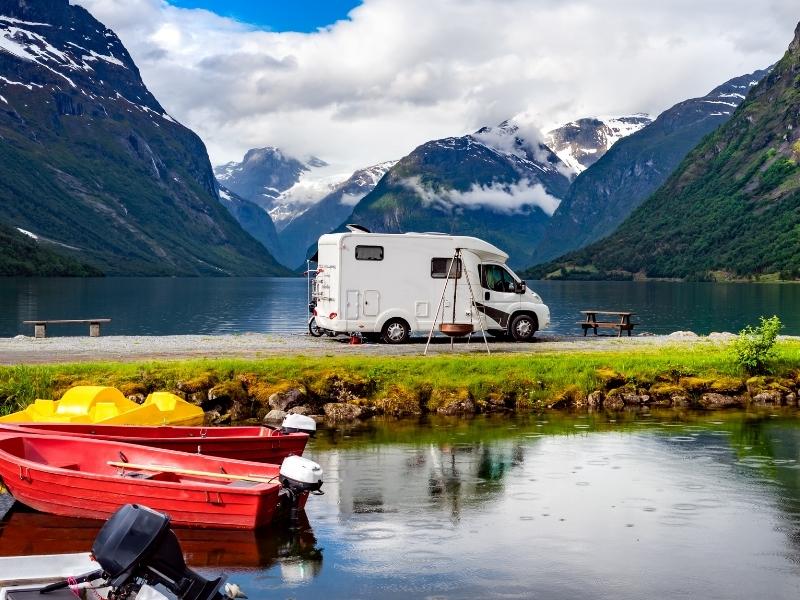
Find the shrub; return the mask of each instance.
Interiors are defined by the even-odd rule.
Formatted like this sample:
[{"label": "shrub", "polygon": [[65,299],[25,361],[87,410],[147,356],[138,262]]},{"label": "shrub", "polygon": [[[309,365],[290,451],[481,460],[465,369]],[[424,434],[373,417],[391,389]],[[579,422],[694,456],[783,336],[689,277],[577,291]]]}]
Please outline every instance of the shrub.
[{"label": "shrub", "polygon": [[783,326],[777,315],[769,318],[761,317],[759,326],[755,327],[749,325],[740,331],[738,339],[734,342],[733,347],[736,362],[749,373],[757,373],[762,372],[766,369],[767,363],[772,356],[777,337]]}]

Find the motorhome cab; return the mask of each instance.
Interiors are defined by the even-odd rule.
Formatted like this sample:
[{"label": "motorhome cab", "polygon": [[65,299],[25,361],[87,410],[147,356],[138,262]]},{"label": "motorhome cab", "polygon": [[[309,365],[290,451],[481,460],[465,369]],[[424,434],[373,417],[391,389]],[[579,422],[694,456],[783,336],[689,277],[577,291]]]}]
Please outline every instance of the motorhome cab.
[{"label": "motorhome cab", "polygon": [[[436,322],[474,324],[476,331],[482,327],[495,336],[509,335],[518,341],[531,340],[536,331],[549,325],[550,313],[548,308],[505,263],[509,255],[479,238],[428,233],[384,234],[352,231],[323,235],[318,242],[318,270],[312,285],[312,299],[317,326],[328,332],[374,334],[387,343],[403,343],[414,332],[427,334],[434,324],[438,306],[443,305]],[[452,264],[458,248],[461,258]],[[447,282],[449,291],[442,295]]]}]

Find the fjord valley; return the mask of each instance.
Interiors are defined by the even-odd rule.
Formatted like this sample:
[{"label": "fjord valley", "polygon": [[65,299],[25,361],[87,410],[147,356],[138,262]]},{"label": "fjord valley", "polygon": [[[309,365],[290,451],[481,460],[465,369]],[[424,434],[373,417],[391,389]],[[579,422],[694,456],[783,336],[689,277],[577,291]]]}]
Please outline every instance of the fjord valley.
[{"label": "fjord valley", "polygon": [[253,237],[245,233],[219,201],[217,186],[204,145],[195,134],[175,121],[143,84],[137,67],[116,35],[80,7],[63,0],[28,2],[4,0],[0,3],[0,222],[16,232],[8,235],[18,249],[22,235],[35,242],[39,255],[59,255],[50,269],[39,258],[14,258],[8,245],[1,251],[6,273],[41,274],[224,275],[275,275],[287,273]]},{"label": "fjord valley", "polygon": [[800,121],[800,100],[798,72],[800,68],[800,28],[799,24],[795,36],[783,58],[754,86],[727,122],[704,138],[684,159],[662,187],[645,201],[607,238],[536,269],[538,275],[559,277],[584,276],[688,278],[705,279],[747,278],[756,275],[795,280],[800,273],[800,256],[797,251],[798,205],[800,201],[800,140],[797,128]]}]

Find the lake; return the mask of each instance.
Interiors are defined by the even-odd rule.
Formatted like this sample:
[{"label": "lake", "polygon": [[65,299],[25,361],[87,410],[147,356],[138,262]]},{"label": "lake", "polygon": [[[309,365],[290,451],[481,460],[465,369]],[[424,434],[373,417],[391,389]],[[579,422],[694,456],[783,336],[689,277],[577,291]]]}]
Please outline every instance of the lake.
[{"label": "lake", "polygon": [[[100,278],[79,279],[59,278],[0,278],[0,336],[32,335],[32,327],[22,325],[22,320],[111,317],[113,322],[102,329],[105,335],[222,334],[245,332],[299,333],[305,332],[307,315],[306,280],[301,278]],[[784,333],[800,336],[800,284],[778,284],[647,282],[586,282],[530,281],[529,286],[539,293],[550,307],[553,321],[549,331],[558,334],[576,334],[581,332],[575,324],[582,309],[630,310],[636,312],[642,324],[638,331],[662,334],[682,329],[704,334],[714,331],[737,331],[747,324],[757,322],[759,316],[777,314],[786,323]],[[86,335],[86,327],[59,326],[53,335]]]},{"label": "lake", "polygon": [[[549,600],[654,598],[719,600],[798,598],[800,587],[800,426],[797,413],[704,413],[656,412],[572,415],[554,412],[520,417],[431,418],[427,420],[373,420],[357,426],[322,430],[305,453],[325,468],[324,495],[309,498],[306,523],[300,531],[225,532],[177,531],[190,564],[210,576],[223,570],[253,598],[362,599],[540,598]],[[88,550],[98,523],[16,511],[0,527],[0,553],[5,555]]]}]

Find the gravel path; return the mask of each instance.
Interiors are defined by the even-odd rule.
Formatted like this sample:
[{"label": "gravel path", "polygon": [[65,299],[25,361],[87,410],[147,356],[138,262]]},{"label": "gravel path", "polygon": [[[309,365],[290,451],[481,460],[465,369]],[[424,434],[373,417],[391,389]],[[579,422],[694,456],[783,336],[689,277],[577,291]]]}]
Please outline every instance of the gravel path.
[{"label": "gravel path", "polygon": [[[348,338],[316,338],[306,335],[251,334],[234,335],[110,336],[97,338],[81,337],[55,337],[43,339],[21,336],[14,338],[0,338],[0,365],[97,361],[130,361],[152,359],[164,359],[234,357],[252,358],[283,355],[323,355],[327,354],[392,356],[399,355],[422,355],[426,338],[415,338],[408,344],[396,346],[381,344],[348,345]],[[677,332],[668,336],[639,336],[618,338],[609,336],[567,337],[541,335],[532,343],[516,343],[488,338],[492,353],[530,353],[566,350],[621,350],[664,345],[726,342],[733,336],[729,334],[716,334],[699,338],[693,334]],[[456,341],[453,352],[482,353],[486,350],[479,335],[468,345],[462,340]],[[437,338],[431,346],[429,354],[451,353],[449,339]]]}]

